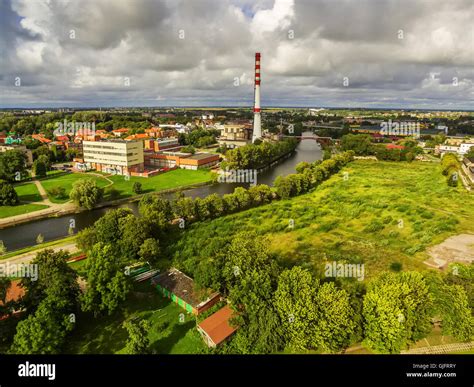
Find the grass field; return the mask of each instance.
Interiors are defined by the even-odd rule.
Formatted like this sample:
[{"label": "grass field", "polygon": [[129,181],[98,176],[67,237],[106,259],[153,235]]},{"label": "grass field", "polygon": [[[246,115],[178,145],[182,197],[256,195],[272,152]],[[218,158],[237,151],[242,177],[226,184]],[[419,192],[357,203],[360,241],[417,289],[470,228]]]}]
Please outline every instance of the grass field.
[{"label": "grass field", "polygon": [[[69,201],[69,194],[71,190],[74,183],[79,180],[84,178],[95,180],[99,187],[104,187],[110,184],[106,179],[91,174],[79,173],[70,173],[68,174],[54,175],[41,179],[41,183],[44,188],[48,193],[49,200],[54,203],[64,203]],[[57,199],[50,195],[48,191],[57,186],[65,188],[65,195],[66,195],[64,199]]]},{"label": "grass field", "polygon": [[[205,351],[206,347],[195,328],[196,324],[194,316],[186,313],[183,309],[161,296],[147,282],[138,285],[125,304],[123,310],[117,312],[110,316],[95,318],[87,314],[78,315],[76,328],[67,342],[65,353],[84,354],[115,354],[125,353],[125,345],[128,337],[127,332],[122,326],[123,322],[129,319],[137,317],[148,320],[151,326],[149,334],[151,352],[159,354],[178,354],[197,353]],[[184,314],[184,322],[180,322],[180,314]]]},{"label": "grass field", "polygon": [[195,170],[176,169],[149,178],[135,177],[131,177],[127,181],[124,176],[120,176],[117,175],[108,177],[115,183],[109,188],[118,190],[120,193],[120,198],[129,197],[135,195],[133,191],[133,186],[134,182],[140,182],[144,193],[155,192],[196,184],[203,183],[211,181],[212,177],[211,172],[207,170]]},{"label": "grass field", "polygon": [[46,205],[34,204],[19,204],[21,205],[11,206],[1,206],[0,209],[0,218],[5,218],[24,214],[44,209],[48,208],[48,206]]},{"label": "grass field", "polygon": [[33,182],[29,182],[27,183],[22,183],[14,186],[15,190],[17,193],[21,202],[35,202],[42,201],[42,198],[36,186]]},{"label": "grass field", "polygon": [[48,208],[48,206],[39,204],[31,203],[24,203],[27,202],[38,202],[43,201],[39,193],[35,184],[31,182],[25,182],[14,186],[20,200],[20,204],[15,206],[0,206],[0,218],[4,218],[12,216],[15,216],[35,211],[43,209]]},{"label": "grass field", "polygon": [[[196,223],[183,233],[181,239],[169,251],[188,273],[192,274],[197,261],[210,258],[209,246],[214,236],[230,238],[240,231],[252,230],[270,239],[269,248],[277,254],[283,265],[300,264],[310,266],[317,272],[323,274],[325,262],[343,260],[348,263],[364,263],[366,279],[383,270],[389,270],[393,263],[401,264],[403,270],[427,268],[422,262],[427,258],[426,247],[439,243],[449,236],[463,232],[474,233],[474,195],[469,193],[461,186],[454,188],[448,187],[438,164],[417,162],[411,163],[359,160],[350,164],[311,193],[210,221]],[[343,179],[343,172],[348,172],[348,180]],[[289,228],[290,220],[294,220],[294,228]]]}]

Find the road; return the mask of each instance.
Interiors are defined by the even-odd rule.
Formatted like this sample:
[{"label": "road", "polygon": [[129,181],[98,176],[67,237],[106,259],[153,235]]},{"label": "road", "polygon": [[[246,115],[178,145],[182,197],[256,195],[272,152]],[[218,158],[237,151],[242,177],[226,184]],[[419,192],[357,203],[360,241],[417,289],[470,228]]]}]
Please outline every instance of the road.
[{"label": "road", "polygon": [[36,250],[22,254],[6,259],[0,260],[0,265],[4,265],[7,267],[4,271],[8,276],[10,273],[10,271],[15,271],[16,267],[12,265],[26,264],[32,261],[36,256],[38,252],[48,249],[52,249],[56,252],[60,250],[64,250],[70,253],[74,253],[79,251],[79,250],[74,242],[65,244],[62,245],[54,246]]}]

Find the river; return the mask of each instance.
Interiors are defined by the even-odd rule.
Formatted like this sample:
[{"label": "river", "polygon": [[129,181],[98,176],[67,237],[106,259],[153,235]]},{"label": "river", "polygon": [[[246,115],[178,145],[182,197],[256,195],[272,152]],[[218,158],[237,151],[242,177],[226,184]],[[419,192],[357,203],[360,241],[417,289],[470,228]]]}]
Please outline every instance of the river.
[{"label": "river", "polygon": [[[11,251],[30,246],[36,244],[36,239],[39,234],[42,234],[45,242],[61,238],[68,236],[68,232],[72,219],[75,224],[75,233],[91,225],[108,211],[112,207],[108,207],[53,218],[47,218],[31,222],[0,230],[0,240],[2,240],[8,251]],[[270,168],[260,172],[257,177],[257,183],[271,185],[277,176],[290,174],[295,172],[295,168],[298,163],[302,161],[306,161],[311,162],[322,158],[322,151],[318,143],[313,140],[303,140],[298,145],[295,152],[288,158],[283,160],[278,164]],[[222,195],[228,193],[232,193],[235,187],[240,186],[248,186],[248,184],[237,184],[222,183],[200,187],[184,191],[186,196],[195,197],[203,197],[215,193]],[[128,203],[119,207],[130,207],[136,214],[137,210],[137,203]],[[311,131],[303,134],[306,135],[312,135]],[[174,194],[164,195],[172,198]]]}]

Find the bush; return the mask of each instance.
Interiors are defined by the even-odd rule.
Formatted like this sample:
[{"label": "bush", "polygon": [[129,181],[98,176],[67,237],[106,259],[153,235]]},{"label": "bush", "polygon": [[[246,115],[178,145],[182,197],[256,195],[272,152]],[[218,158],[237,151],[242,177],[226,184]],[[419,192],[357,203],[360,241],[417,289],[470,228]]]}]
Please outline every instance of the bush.
[{"label": "bush", "polygon": [[64,199],[67,197],[65,188],[60,186],[56,187],[54,187],[47,192],[56,199]]},{"label": "bush", "polygon": [[133,191],[135,194],[139,194],[143,193],[142,184],[139,182],[134,182],[133,187]]},{"label": "bush", "polygon": [[402,270],[402,264],[399,262],[392,262],[390,265],[390,269],[393,271],[398,272]]}]

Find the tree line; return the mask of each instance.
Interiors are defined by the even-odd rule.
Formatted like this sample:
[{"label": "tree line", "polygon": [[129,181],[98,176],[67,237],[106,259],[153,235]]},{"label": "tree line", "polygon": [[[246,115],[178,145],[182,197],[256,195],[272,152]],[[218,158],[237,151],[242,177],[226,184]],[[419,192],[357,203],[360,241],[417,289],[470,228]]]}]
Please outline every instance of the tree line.
[{"label": "tree line", "polygon": [[442,158],[441,163],[442,173],[446,178],[448,186],[456,187],[458,185],[459,175],[460,164],[458,159],[456,155],[451,153],[446,153]]},{"label": "tree line", "polygon": [[244,169],[259,169],[267,166],[277,159],[284,155],[293,151],[299,143],[296,139],[286,139],[283,141],[274,142],[264,141],[259,144],[250,144],[226,151],[226,160],[221,163],[221,167],[235,170]]},{"label": "tree line", "polygon": [[367,134],[352,134],[350,133],[342,136],[340,145],[342,150],[346,151],[351,150],[358,156],[366,156],[375,155],[379,160],[396,161],[413,161],[416,155],[420,154],[424,151],[418,146],[416,141],[408,138],[398,142],[403,146],[403,149],[393,148],[387,148],[386,144],[374,144],[371,136]]}]

